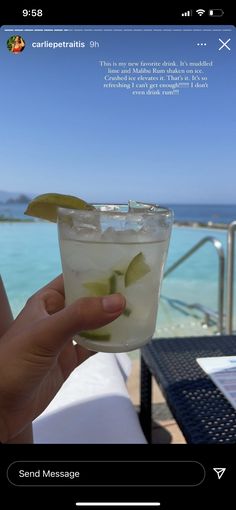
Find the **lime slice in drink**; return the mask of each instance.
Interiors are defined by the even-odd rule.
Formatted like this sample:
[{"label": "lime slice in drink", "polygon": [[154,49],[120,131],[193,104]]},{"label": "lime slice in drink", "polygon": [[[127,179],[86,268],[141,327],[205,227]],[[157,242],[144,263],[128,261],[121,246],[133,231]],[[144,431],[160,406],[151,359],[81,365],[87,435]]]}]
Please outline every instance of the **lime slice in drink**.
[{"label": "lime slice in drink", "polygon": [[125,272],[125,270],[117,269],[115,269],[114,272],[117,276],[123,276]]},{"label": "lime slice in drink", "polygon": [[123,315],[126,317],[129,317],[132,312],[132,310],[130,308],[126,307],[122,314]]},{"label": "lime slice in drink", "polygon": [[54,193],[47,193],[36,197],[29,203],[27,208],[24,214],[42,219],[48,220],[52,222],[57,222],[57,211],[58,207],[66,208],[71,209],[76,209],[91,210],[95,208],[81,199],[73,196]]},{"label": "lime slice in drink", "polygon": [[95,282],[87,282],[83,284],[83,287],[87,289],[89,292],[91,296],[101,296],[108,295],[110,292],[110,284],[108,278],[107,280]]},{"label": "lime slice in drink", "polygon": [[112,294],[116,292],[117,290],[117,282],[116,275],[113,273],[109,279],[109,294]]},{"label": "lime slice in drink", "polygon": [[95,330],[93,331],[83,331],[79,333],[79,337],[80,336],[86,339],[98,341],[106,341],[110,340],[111,336],[111,334],[110,333],[100,332]]},{"label": "lime slice in drink", "polygon": [[149,265],[145,263],[145,258],[142,252],[139,252],[131,261],[126,271],[124,279],[125,283],[125,287],[127,287],[133,284],[138,280],[145,276],[147,273],[151,271]]},{"label": "lime slice in drink", "polygon": [[116,292],[117,289],[116,276],[114,273],[108,278],[100,281],[92,282],[85,282],[83,285],[84,289],[85,288],[89,291],[91,296],[102,296],[111,294]]}]

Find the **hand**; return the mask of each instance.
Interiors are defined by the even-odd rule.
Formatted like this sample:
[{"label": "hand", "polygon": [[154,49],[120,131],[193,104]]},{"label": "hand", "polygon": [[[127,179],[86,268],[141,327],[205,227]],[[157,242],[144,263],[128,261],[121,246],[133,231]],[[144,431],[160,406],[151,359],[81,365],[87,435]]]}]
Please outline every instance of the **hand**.
[{"label": "hand", "polygon": [[69,306],[64,307],[64,294],[63,277],[59,276],[31,297],[22,311],[0,341],[0,441],[5,442],[19,433],[46,408],[63,383],[75,368],[89,357],[92,353],[81,347],[72,343],[72,336],[81,330],[92,329],[103,326],[117,318],[123,311],[125,307],[125,298],[119,294],[102,297],[80,299]]}]

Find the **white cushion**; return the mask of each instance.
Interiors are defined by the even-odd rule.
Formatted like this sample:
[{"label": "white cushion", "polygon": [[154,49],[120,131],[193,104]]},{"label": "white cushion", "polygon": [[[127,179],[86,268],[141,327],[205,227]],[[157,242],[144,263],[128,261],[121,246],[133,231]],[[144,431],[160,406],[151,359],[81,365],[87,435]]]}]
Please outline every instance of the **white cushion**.
[{"label": "white cushion", "polygon": [[136,412],[128,394],[124,379],[129,374],[131,363],[126,353],[119,356],[117,361],[115,354],[98,353],[74,370],[47,408],[34,422],[33,427],[35,443],[113,443],[147,443],[141,429]]}]

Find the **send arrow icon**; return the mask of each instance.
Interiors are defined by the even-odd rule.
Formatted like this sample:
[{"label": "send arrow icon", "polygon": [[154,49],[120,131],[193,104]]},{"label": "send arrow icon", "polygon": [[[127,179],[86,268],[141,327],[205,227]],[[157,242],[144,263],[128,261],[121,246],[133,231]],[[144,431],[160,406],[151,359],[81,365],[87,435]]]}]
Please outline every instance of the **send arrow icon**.
[{"label": "send arrow icon", "polygon": [[218,479],[222,479],[221,478],[225,472],[226,470],[226,468],[214,468],[212,469],[216,472]]}]

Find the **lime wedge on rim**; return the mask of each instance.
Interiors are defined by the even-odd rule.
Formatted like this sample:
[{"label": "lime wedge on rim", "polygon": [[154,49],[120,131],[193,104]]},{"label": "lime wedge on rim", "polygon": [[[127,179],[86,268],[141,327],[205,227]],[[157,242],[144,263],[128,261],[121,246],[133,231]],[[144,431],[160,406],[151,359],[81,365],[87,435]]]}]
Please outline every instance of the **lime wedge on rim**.
[{"label": "lime wedge on rim", "polygon": [[145,258],[142,252],[139,252],[130,262],[126,271],[124,279],[125,283],[125,287],[127,287],[133,284],[138,280],[145,276],[147,273],[151,271],[149,265],[145,263]]},{"label": "lime wedge on rim", "polygon": [[67,208],[69,209],[90,210],[94,209],[94,207],[83,200],[79,198],[73,196],[54,193],[46,193],[48,194],[43,194],[36,197],[29,203],[26,210],[24,214],[57,223],[57,211],[58,207]]}]

